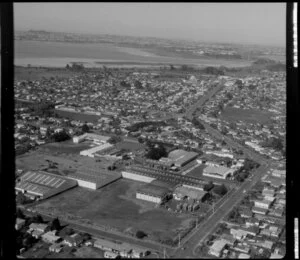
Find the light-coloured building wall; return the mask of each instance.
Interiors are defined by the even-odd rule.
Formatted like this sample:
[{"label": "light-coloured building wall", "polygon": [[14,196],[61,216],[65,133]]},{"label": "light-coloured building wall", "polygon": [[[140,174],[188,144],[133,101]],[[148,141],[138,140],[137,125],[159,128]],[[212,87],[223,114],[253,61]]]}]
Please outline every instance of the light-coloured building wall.
[{"label": "light-coloured building wall", "polygon": [[122,177],[125,178],[134,180],[148,183],[152,182],[152,181],[156,179],[154,178],[142,175],[137,174],[124,171],[122,171]]},{"label": "light-coloured building wall", "polygon": [[156,203],[160,203],[162,202],[161,198],[152,196],[145,194],[137,192],[136,194],[136,198],[152,202]]}]

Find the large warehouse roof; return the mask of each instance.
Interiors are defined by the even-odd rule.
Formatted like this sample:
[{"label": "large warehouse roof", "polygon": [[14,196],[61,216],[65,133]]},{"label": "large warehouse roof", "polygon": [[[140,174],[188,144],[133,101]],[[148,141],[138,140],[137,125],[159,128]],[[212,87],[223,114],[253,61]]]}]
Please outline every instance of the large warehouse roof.
[{"label": "large warehouse roof", "polygon": [[184,150],[178,149],[179,150],[175,150],[169,153],[168,157],[171,159],[178,165],[184,164],[186,162],[192,159],[197,157],[198,155],[197,153],[193,152],[188,152]]},{"label": "large warehouse roof", "polygon": [[77,180],[80,180],[89,182],[96,183],[97,187],[100,187],[105,185],[111,182],[120,178],[121,178],[121,173],[113,172],[109,172],[101,170],[97,171],[93,171],[86,169],[88,170],[81,170],[76,172],[76,173],[68,175],[67,177]]},{"label": "large warehouse roof", "polygon": [[36,195],[42,196],[45,198],[53,195],[64,190],[68,189],[77,185],[76,182],[57,175],[45,172],[39,172],[29,171],[20,177],[20,181],[16,185],[16,190],[26,191],[31,194]]},{"label": "large warehouse roof", "polygon": [[206,166],[208,167],[204,168],[203,172],[208,174],[212,173],[213,174],[217,174],[223,176],[227,174],[233,170],[224,166]]}]

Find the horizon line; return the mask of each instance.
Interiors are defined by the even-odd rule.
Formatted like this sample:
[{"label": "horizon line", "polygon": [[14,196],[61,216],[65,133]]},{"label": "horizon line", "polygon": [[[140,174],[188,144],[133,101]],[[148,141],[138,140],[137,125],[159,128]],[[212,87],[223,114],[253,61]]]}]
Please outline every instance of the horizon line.
[{"label": "horizon line", "polygon": [[275,47],[286,48],[286,44],[280,45],[282,44],[275,45],[263,43],[259,43],[241,42],[232,42],[212,41],[199,40],[188,38],[175,38],[173,37],[167,38],[155,36],[140,36],[132,35],[118,34],[98,33],[77,32],[54,31],[50,31],[43,29],[19,29],[15,28],[14,31],[28,32],[31,31],[42,31],[50,33],[63,33],[67,34],[67,33],[83,35],[91,35],[98,36],[102,35],[115,36],[127,37],[138,38],[150,38],[166,40],[181,41],[194,42],[205,43],[210,44],[208,43],[221,44],[227,45],[225,44],[236,45],[247,45],[252,46],[271,47]]}]

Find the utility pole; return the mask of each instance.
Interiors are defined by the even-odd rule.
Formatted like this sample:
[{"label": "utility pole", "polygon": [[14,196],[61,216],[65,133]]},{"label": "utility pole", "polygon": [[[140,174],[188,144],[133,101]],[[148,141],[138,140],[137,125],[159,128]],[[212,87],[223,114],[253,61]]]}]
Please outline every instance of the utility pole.
[{"label": "utility pole", "polygon": [[179,234],[179,248],[180,246],[180,232]]},{"label": "utility pole", "polygon": [[165,253],[165,247],[163,252],[164,254],[164,260],[166,258]]}]

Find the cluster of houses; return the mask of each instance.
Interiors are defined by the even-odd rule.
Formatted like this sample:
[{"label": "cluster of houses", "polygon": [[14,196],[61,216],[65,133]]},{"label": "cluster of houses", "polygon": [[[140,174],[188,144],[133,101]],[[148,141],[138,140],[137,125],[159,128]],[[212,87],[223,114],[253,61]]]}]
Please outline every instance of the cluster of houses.
[{"label": "cluster of houses", "polygon": [[253,199],[254,206],[239,205],[238,209],[240,217],[243,219],[242,224],[227,222],[225,230],[222,230],[221,236],[214,240],[212,244],[209,248],[209,254],[214,256],[226,258],[249,258],[253,256],[253,254],[259,255],[264,258],[266,255],[270,258],[282,258],[285,254],[285,222],[284,218],[285,206],[285,188],[284,184],[285,180],[285,170],[273,170],[271,174],[267,176],[272,180],[275,179],[282,181],[280,185],[275,184],[275,187],[270,181],[264,182],[264,186],[259,197],[261,199]]},{"label": "cluster of houses", "polygon": [[[126,243],[124,243],[102,239],[90,239],[86,241],[80,234],[76,233],[69,235],[63,237],[59,235],[57,230],[50,230],[50,226],[48,224],[40,223],[31,223],[28,227],[27,231],[33,238],[40,239],[47,244],[50,244],[49,249],[50,252],[59,253],[66,247],[79,247],[83,245],[88,246],[93,246],[100,249],[104,251],[104,258],[115,258],[118,256],[129,258],[140,258],[145,256],[150,253],[147,249],[137,246]],[[25,220],[23,219],[17,218],[15,227],[17,231],[18,230],[25,226]]]},{"label": "cluster of houses", "polygon": [[[262,143],[270,137],[284,137],[286,132],[285,127],[286,114],[285,105],[286,104],[285,97],[286,90],[285,83],[285,73],[281,72],[265,72],[266,75],[254,77],[248,77],[241,79],[242,83],[242,87],[241,90],[235,82],[231,84],[225,84],[225,87],[215,95],[214,99],[206,103],[201,111],[201,115],[199,118],[208,123],[215,124],[219,131],[227,131],[227,135],[239,141],[245,142],[247,146],[262,154],[266,155],[276,160],[280,160],[283,156],[280,152],[268,147],[263,147]],[[222,118],[216,118],[210,115],[215,111],[217,116],[221,114],[220,108],[220,104],[223,104],[223,109],[230,106],[237,109],[256,109],[261,105],[260,109],[271,115],[272,125],[262,124],[260,122],[252,123],[239,120],[234,124]],[[258,86],[254,90],[248,87],[252,85]],[[265,99],[273,100],[266,104]],[[231,94],[232,98],[228,98],[227,93]],[[263,105],[258,104],[263,103]]]}]

